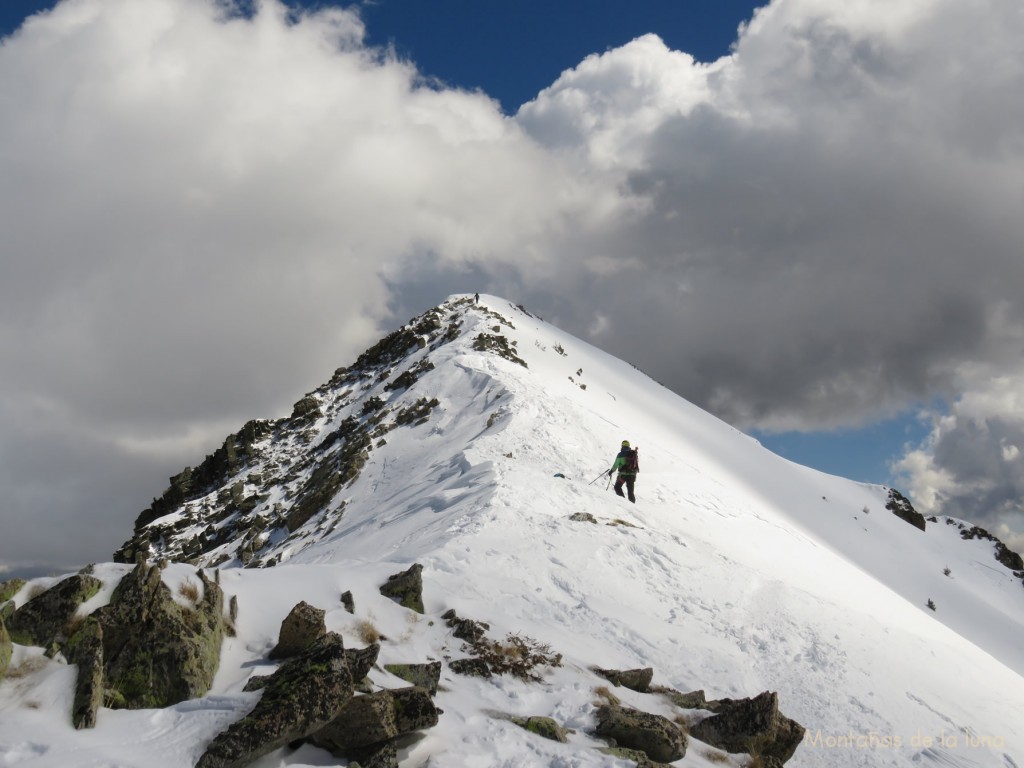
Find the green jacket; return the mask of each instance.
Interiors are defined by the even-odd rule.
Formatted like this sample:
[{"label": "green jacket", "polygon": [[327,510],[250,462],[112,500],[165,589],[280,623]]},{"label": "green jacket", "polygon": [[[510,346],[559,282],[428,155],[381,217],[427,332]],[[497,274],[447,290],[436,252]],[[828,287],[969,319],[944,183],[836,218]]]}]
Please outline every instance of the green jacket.
[{"label": "green jacket", "polygon": [[635,453],[631,448],[622,448],[616,457],[612,467],[612,471],[618,470],[620,475],[628,477],[635,477],[638,471],[638,457],[635,469],[625,469],[627,461],[631,454]]}]

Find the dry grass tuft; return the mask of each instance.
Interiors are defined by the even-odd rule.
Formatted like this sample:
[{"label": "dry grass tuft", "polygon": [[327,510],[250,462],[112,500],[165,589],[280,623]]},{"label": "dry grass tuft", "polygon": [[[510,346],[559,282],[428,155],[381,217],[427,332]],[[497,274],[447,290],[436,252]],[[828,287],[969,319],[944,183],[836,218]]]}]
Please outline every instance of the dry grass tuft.
[{"label": "dry grass tuft", "polygon": [[709,750],[711,749],[702,751],[702,756],[709,762],[715,764],[726,764],[732,762],[727,753],[717,750]]},{"label": "dry grass tuft", "polygon": [[378,643],[383,638],[373,623],[368,620],[361,620],[354,626],[354,631],[363,643],[368,644]]},{"label": "dry grass tuft", "polygon": [[178,587],[178,594],[193,605],[198,605],[200,598],[199,588],[195,583],[190,580],[186,580]]},{"label": "dry grass tuft", "polygon": [[621,700],[606,686],[599,686],[593,691],[598,698],[598,700],[594,702],[595,706],[601,706],[605,704],[613,706],[617,706],[621,704]]}]

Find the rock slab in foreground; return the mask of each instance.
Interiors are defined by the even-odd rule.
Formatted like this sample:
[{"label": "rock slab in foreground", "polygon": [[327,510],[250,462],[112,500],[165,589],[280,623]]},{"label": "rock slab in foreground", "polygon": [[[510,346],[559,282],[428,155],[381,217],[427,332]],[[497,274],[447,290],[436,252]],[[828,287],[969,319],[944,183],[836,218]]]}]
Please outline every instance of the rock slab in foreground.
[{"label": "rock slab in foreground", "polygon": [[289,743],[306,737],[320,729],[337,716],[353,697],[353,683],[340,634],[329,632],[301,653],[285,662],[265,681],[261,698],[251,712],[216,737],[196,764],[196,768],[243,768],[255,760]]},{"label": "rock slab in foreground", "polygon": [[783,764],[791,758],[802,741],[805,729],[797,722],[781,714],[778,708],[778,695],[773,692],[764,692],[751,699],[734,700],[726,699],[708,703],[707,707],[718,714],[703,720],[690,728],[692,737],[731,753],[745,752],[765,758],[774,758]]},{"label": "rock slab in foreground", "polygon": [[654,761],[669,763],[680,759],[686,755],[687,737],[677,725],[663,716],[624,707],[606,705],[599,708],[597,712],[598,725],[596,732],[599,737],[615,740],[616,745],[641,751]]}]

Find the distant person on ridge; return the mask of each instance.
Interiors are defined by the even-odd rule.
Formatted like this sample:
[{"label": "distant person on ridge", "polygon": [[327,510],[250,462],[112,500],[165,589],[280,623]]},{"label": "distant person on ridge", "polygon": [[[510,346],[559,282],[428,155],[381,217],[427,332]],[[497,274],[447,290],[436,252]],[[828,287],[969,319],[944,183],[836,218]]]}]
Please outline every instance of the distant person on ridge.
[{"label": "distant person on ridge", "polygon": [[618,475],[614,487],[615,493],[621,497],[624,496],[622,487],[625,483],[629,501],[635,503],[634,489],[636,476],[639,470],[637,449],[632,449],[628,440],[622,440],[621,449],[617,455],[612,467],[608,472],[609,476],[618,469]]}]

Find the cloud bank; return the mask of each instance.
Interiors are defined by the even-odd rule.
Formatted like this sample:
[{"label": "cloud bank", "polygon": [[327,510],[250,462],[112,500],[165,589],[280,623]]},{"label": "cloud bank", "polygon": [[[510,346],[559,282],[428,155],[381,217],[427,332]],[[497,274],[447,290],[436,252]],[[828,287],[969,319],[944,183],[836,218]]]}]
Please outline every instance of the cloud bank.
[{"label": "cloud bank", "polygon": [[289,405],[394,324],[457,291],[486,290],[507,295],[642,368],[686,397],[741,427],[814,429],[864,424],[924,402],[946,401],[928,444],[911,447],[901,468],[911,488],[945,512],[1018,526],[1024,463],[1024,307],[1017,295],[1024,280],[1024,64],[1019,55],[1024,13],[1005,1],[775,0],[742,29],[732,55],[705,66],[650,35],[581,62],[509,118],[485,95],[436,86],[410,63],[366,46],[359,15],[339,8],[300,14],[267,0],[250,16],[214,0],[66,0],[0,44],[0,232],[0,472],[4,521],[25,534],[0,544],[0,561],[104,559],[171,473],[197,460],[245,420],[285,414]]}]

